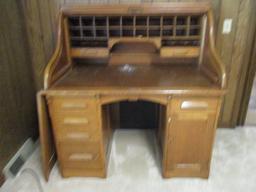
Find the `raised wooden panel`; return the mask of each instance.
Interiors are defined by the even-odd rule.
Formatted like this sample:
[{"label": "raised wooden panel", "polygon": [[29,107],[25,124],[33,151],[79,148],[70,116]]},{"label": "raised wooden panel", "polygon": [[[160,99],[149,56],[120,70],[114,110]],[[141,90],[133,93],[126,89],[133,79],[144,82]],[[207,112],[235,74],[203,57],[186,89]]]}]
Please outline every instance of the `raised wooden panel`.
[{"label": "raised wooden panel", "polygon": [[78,168],[82,169],[86,168],[95,169],[104,168],[104,163],[101,152],[100,151],[100,143],[89,143],[79,142],[76,143],[72,142],[61,142],[57,144],[58,146],[58,158],[60,162],[61,167],[66,168],[71,168],[75,169]]},{"label": "raised wooden panel", "polygon": [[199,112],[200,113],[190,112],[184,112],[182,113],[173,113],[171,117],[170,117],[168,129],[167,160],[167,176],[195,176],[208,177],[209,169],[209,165],[211,154],[212,140],[214,132],[215,127],[215,113]]}]

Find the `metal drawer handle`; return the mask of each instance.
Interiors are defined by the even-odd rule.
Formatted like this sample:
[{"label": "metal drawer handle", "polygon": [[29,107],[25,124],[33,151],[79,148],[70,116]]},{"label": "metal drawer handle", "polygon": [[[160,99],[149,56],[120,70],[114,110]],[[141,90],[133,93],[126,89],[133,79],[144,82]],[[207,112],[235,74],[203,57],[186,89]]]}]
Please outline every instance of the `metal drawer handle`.
[{"label": "metal drawer handle", "polygon": [[82,103],[62,103],[61,108],[66,109],[84,109],[88,106],[86,104]]},{"label": "metal drawer handle", "polygon": [[181,109],[207,109],[208,107],[208,103],[206,102],[201,102],[187,101],[183,101],[181,105]]},{"label": "metal drawer handle", "polygon": [[91,136],[87,133],[69,133],[71,134],[67,134],[67,137],[71,139],[89,139],[90,137]]},{"label": "metal drawer handle", "polygon": [[65,118],[64,120],[64,124],[69,124],[70,126],[70,124],[74,125],[75,123],[75,125],[80,124],[88,124],[89,122],[87,118]]}]

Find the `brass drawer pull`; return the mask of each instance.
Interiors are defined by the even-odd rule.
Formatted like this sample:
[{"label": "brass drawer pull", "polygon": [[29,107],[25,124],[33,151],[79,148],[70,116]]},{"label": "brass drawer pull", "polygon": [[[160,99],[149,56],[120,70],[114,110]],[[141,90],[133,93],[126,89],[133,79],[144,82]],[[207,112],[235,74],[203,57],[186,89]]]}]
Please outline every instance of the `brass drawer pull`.
[{"label": "brass drawer pull", "polygon": [[67,134],[67,138],[72,139],[89,139],[90,137],[91,136],[87,133],[69,133],[71,134]]},{"label": "brass drawer pull", "polygon": [[63,122],[65,124],[71,125],[70,124],[72,125],[83,124],[88,124],[89,122],[87,118],[65,118]]},{"label": "brass drawer pull", "polygon": [[196,101],[183,101],[181,105],[181,109],[207,109],[208,107],[208,103],[206,102],[202,102],[198,101],[194,102]]},{"label": "brass drawer pull", "polygon": [[87,105],[84,103],[62,103],[61,108],[64,109],[83,109],[87,108]]},{"label": "brass drawer pull", "polygon": [[73,155],[72,153],[69,157],[69,160],[78,161],[80,160],[89,161],[94,159],[93,156],[94,158],[93,154],[89,153],[74,153]]}]

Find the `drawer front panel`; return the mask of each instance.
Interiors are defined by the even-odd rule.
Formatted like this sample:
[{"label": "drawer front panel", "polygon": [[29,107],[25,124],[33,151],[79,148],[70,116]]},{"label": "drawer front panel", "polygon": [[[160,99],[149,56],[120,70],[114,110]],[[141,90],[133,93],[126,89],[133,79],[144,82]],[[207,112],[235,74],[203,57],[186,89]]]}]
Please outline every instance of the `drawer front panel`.
[{"label": "drawer front panel", "polygon": [[68,168],[103,168],[103,160],[102,156],[100,152],[100,144],[96,142],[86,142],[76,143],[60,142],[59,145],[59,159],[61,163],[61,166]]},{"label": "drawer front panel", "polygon": [[52,117],[53,128],[56,136],[58,140],[66,139],[87,140],[98,140],[100,131],[99,126],[99,122],[97,118],[96,114],[90,114],[89,116],[85,116],[83,113],[79,113],[75,114],[73,112],[72,115],[65,114],[59,115],[53,114]]},{"label": "drawer front panel", "polygon": [[200,99],[196,98],[183,98],[179,99],[174,99],[172,102],[172,106],[171,104],[172,111],[179,112],[184,112],[189,111],[187,112],[196,111],[211,111],[215,112],[217,110],[218,104],[218,100],[216,99],[204,98]]},{"label": "drawer front panel", "polygon": [[97,103],[95,99],[91,99],[78,97],[49,97],[48,100],[50,112],[50,116],[51,116],[54,133],[55,136],[58,141],[68,140],[81,141],[94,141],[99,140],[99,135],[100,133],[99,124],[100,126],[97,108],[98,107]]},{"label": "drawer front panel", "polygon": [[72,112],[76,112],[76,111],[80,112],[89,113],[93,112],[94,113],[96,112],[97,104],[95,99],[91,99],[78,97],[53,97],[49,99],[48,98],[48,103],[49,103],[51,107],[51,111],[55,113],[55,112],[59,113]]}]

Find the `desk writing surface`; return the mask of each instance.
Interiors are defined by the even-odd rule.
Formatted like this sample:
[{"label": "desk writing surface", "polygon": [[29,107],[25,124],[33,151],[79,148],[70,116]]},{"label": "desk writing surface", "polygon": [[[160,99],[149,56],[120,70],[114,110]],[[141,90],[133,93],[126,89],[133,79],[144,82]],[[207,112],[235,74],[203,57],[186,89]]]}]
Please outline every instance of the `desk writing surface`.
[{"label": "desk writing surface", "polygon": [[102,65],[104,66],[96,65],[75,65],[72,70],[68,72],[65,76],[56,82],[52,87],[52,89],[81,89],[114,88],[154,88],[159,89],[163,88],[170,89],[182,88],[180,89],[191,88],[219,89],[219,87],[210,80],[204,73],[194,66],[184,65],[179,66],[177,65],[172,66],[168,65],[125,65],[111,66]]}]

